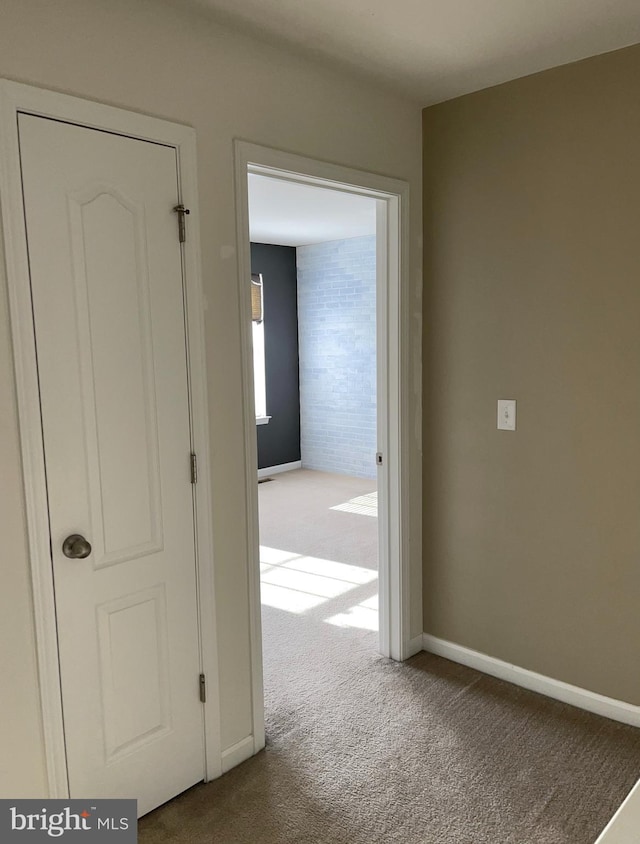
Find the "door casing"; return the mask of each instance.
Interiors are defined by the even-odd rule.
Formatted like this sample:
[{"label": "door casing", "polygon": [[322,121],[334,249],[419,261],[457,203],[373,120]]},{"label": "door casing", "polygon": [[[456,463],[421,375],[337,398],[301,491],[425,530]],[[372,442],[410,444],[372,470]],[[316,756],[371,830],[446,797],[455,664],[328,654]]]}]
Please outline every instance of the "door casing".
[{"label": "door casing", "polygon": [[189,127],[7,80],[0,80],[0,200],[16,383],[29,552],[33,592],[38,668],[49,798],[69,798],[62,712],[50,539],[35,339],[32,312],[26,229],[22,193],[17,114],[24,113],[50,118],[172,147],[176,150],[179,176],[180,201],[192,211],[187,237],[182,250],[192,442],[199,464],[198,483],[193,487],[194,500],[201,666],[207,678],[207,700],[205,706],[205,780],[213,779],[221,774],[219,686],[214,575],[203,295],[201,285],[195,131]]},{"label": "door casing", "polygon": [[255,173],[296,183],[313,185],[376,199],[376,280],[377,310],[377,393],[378,397],[377,439],[383,462],[378,471],[379,510],[386,516],[379,521],[379,548],[380,620],[379,649],[382,655],[398,660],[405,660],[419,650],[410,637],[410,589],[421,590],[421,583],[412,582],[409,548],[409,468],[410,462],[409,385],[409,185],[403,181],[237,140],[235,144],[235,185],[236,193],[238,276],[241,317],[244,440],[245,444],[245,496],[248,545],[247,549],[251,638],[253,745],[245,748],[245,754],[257,753],[265,744],[260,585],[256,441],[249,280],[251,272],[247,173]]}]

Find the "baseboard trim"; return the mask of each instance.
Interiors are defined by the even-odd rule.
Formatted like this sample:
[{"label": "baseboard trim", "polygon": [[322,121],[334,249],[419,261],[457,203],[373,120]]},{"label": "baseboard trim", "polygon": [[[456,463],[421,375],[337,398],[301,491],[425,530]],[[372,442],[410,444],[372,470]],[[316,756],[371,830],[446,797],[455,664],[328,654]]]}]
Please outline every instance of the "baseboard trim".
[{"label": "baseboard trim", "polygon": [[634,787],[597,840],[595,844],[631,844],[638,841],[638,829],[640,829],[640,779]]},{"label": "baseboard trim", "polygon": [[410,658],[424,649],[423,640],[424,634],[422,634],[409,640],[407,647],[407,658]]},{"label": "baseboard trim", "polygon": [[222,773],[225,773],[249,758],[254,755],[254,737],[251,735],[233,745],[222,753]]},{"label": "baseboard trim", "polygon": [[632,726],[640,727],[640,707],[595,693],[534,672],[425,633],[422,638],[424,650],[522,687],[577,707]]},{"label": "baseboard trim", "polygon": [[269,467],[258,469],[258,480],[269,476],[302,468],[302,460]]}]

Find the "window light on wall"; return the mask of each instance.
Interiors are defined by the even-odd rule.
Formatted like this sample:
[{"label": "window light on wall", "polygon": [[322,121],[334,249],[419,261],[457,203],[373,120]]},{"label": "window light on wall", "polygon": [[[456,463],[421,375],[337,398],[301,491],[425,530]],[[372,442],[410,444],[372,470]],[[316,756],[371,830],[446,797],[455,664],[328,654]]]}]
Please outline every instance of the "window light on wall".
[{"label": "window light on wall", "polygon": [[263,283],[261,274],[253,273],[251,275],[251,301],[252,321],[259,323],[263,321]]},{"label": "window light on wall", "polygon": [[256,420],[257,424],[267,424],[270,418],[267,414],[266,401],[265,337],[264,332],[263,293],[263,279],[261,274],[251,273],[251,305],[253,352],[254,390]]}]

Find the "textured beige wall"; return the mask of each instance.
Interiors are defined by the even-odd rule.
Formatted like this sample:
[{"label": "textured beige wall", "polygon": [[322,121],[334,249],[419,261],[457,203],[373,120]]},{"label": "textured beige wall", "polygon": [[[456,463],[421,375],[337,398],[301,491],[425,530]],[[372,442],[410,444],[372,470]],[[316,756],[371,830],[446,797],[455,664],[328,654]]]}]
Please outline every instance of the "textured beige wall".
[{"label": "textured beige wall", "polygon": [[[239,323],[233,185],[233,137],[407,180],[412,190],[411,304],[413,325],[412,382],[420,378],[419,294],[421,279],[420,235],[421,151],[420,109],[416,105],[332,70],[218,27],[184,1],[173,5],[147,0],[2,0],[0,35],[0,75],[192,125],[197,129],[204,284],[209,307],[206,314],[213,463],[214,522],[219,604],[223,747],[228,747],[250,734],[249,656],[241,410]],[[8,349],[8,321],[3,311],[0,315],[0,475],[2,483],[0,519],[2,583],[0,594],[0,664],[2,705],[0,731],[0,796],[36,796],[42,794],[44,777],[37,694],[28,570],[17,445],[14,391]],[[412,483],[415,491],[420,485],[420,431],[416,429],[418,402],[412,397]],[[414,494],[411,535],[414,571],[420,574],[421,518]],[[421,633],[421,595],[417,589],[413,597],[412,636]],[[7,296],[1,282],[2,304]]]},{"label": "textured beige wall", "polygon": [[[424,110],[425,319],[424,608],[427,632],[541,673],[637,705],[640,701],[640,338],[640,46],[525,78]],[[496,431],[496,399],[516,398],[518,431]]]}]

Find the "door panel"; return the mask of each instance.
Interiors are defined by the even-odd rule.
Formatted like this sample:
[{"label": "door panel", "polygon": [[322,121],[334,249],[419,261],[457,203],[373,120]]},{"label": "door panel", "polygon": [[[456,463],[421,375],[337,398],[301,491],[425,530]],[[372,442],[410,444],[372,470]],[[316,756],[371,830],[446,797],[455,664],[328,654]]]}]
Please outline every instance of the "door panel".
[{"label": "door panel", "polygon": [[[19,129],[46,463],[67,756],[71,797],[137,796],[142,814],[203,778],[203,715],[198,693],[199,653],[192,489],[189,470],[190,436],[181,257],[174,208],[179,194],[175,149],[29,115],[19,115]],[[93,552],[85,559],[70,559],[61,552],[65,536],[78,533],[89,539]]]},{"label": "door panel", "polygon": [[98,606],[98,635],[103,696],[103,721],[107,762],[157,739],[171,728],[169,678],[167,674],[168,633],[167,628],[166,598],[163,585]]},{"label": "door panel", "polygon": [[[77,317],[81,356],[87,355],[81,378],[84,394],[91,397],[90,407],[85,408],[88,456],[93,468],[90,490],[91,522],[102,527],[99,536],[94,533],[94,567],[109,565],[162,549],[162,523],[157,413],[154,383],[149,301],[149,276],[146,248],[144,209],[107,186],[97,184],[81,197],[71,197],[69,203]],[[111,243],[119,244],[117,249],[106,248]]]}]

